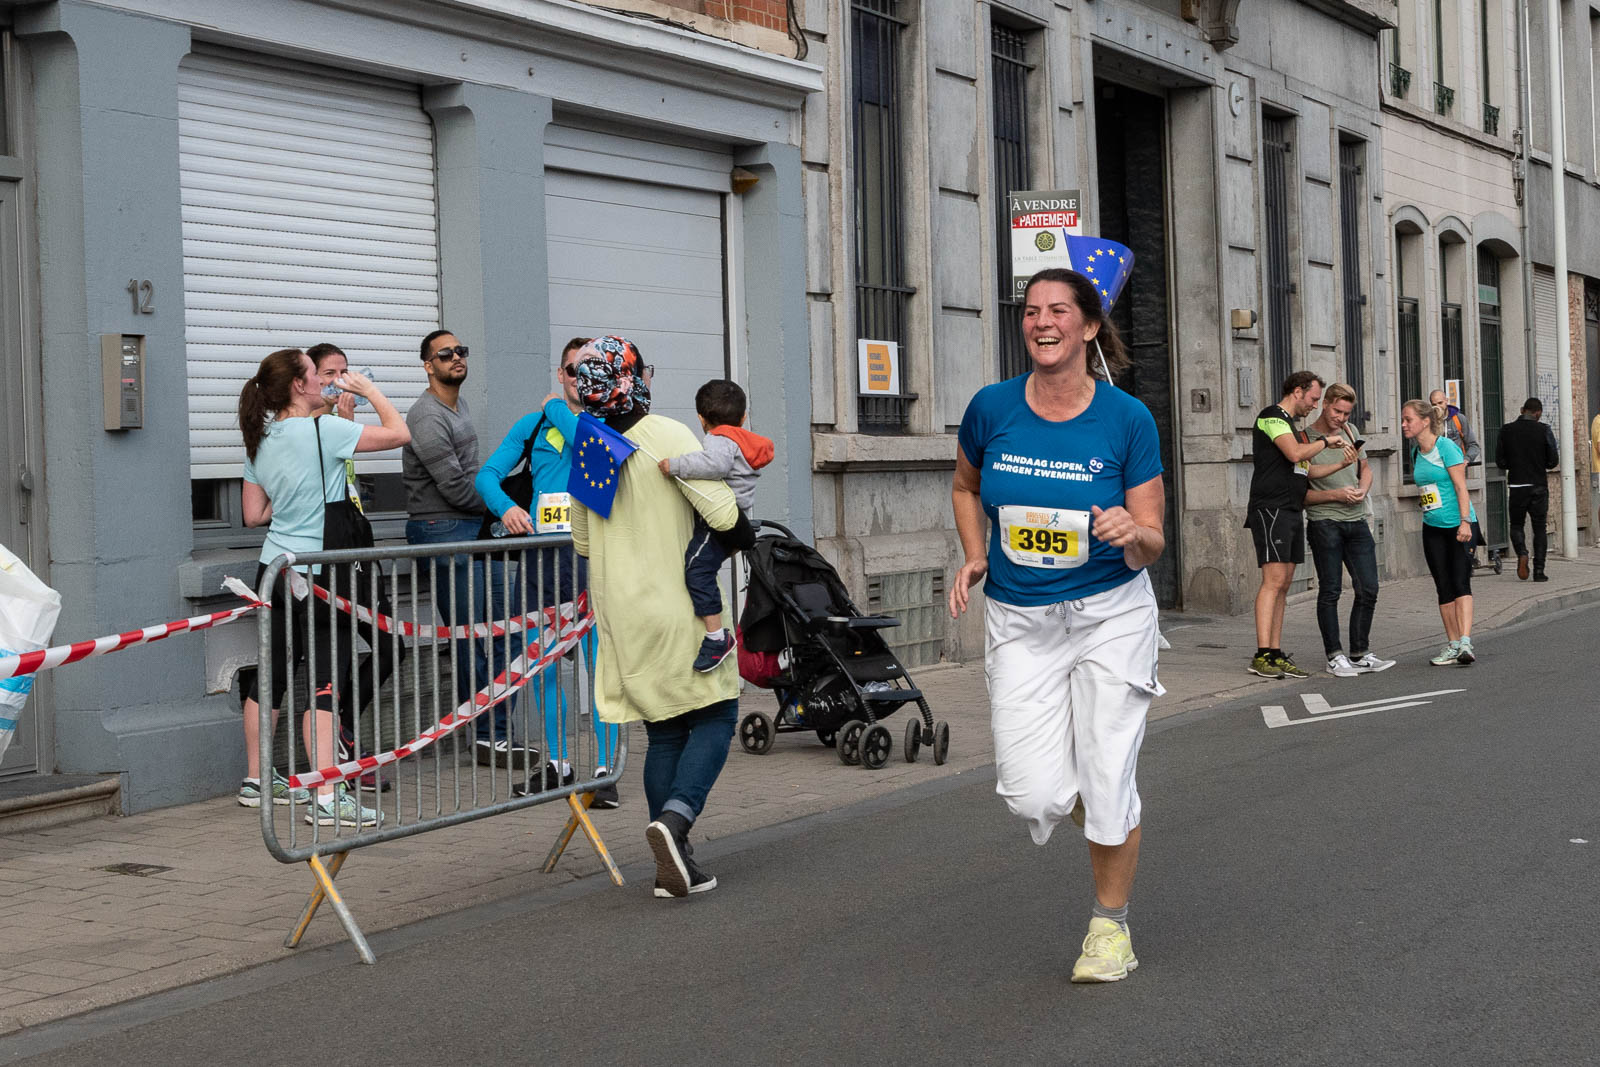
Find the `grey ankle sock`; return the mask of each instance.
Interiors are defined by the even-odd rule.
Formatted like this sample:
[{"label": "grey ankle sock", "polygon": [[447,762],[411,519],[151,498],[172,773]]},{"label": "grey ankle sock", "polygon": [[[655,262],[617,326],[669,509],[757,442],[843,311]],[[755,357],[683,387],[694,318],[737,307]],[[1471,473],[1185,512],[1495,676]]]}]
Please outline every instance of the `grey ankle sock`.
[{"label": "grey ankle sock", "polygon": [[1092,909],[1092,916],[1106,918],[1116,922],[1126,930],[1128,915],[1128,905],[1125,904],[1119,908],[1110,908],[1104,905],[1096,897]]}]

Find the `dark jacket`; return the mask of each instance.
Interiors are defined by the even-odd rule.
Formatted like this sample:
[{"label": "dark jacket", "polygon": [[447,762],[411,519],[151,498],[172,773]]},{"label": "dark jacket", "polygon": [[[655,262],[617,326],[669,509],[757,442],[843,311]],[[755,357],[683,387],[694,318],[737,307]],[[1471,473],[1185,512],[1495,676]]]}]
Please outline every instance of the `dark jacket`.
[{"label": "dark jacket", "polygon": [[1508,485],[1546,486],[1545,471],[1559,466],[1559,451],[1550,427],[1542,421],[1524,415],[1502,427],[1498,437],[1495,460],[1497,466],[1508,472]]}]

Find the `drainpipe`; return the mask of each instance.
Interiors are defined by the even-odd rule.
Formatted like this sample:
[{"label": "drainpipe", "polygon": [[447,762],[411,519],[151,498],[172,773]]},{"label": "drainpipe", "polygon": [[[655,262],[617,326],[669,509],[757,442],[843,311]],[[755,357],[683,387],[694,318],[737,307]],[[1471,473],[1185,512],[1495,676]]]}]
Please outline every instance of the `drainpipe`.
[{"label": "drainpipe", "polygon": [[1559,0],[1547,0],[1552,136],[1552,212],[1554,224],[1554,265],[1558,290],[1558,312],[1556,321],[1558,400],[1562,415],[1562,425],[1558,433],[1562,502],[1561,527],[1563,555],[1569,559],[1578,559],[1575,479],[1573,387],[1569,334],[1567,237],[1564,184],[1565,176],[1565,150],[1563,84]]},{"label": "drainpipe", "polygon": [[1531,53],[1527,0],[1518,0],[1517,45],[1520,69],[1517,91],[1519,114],[1519,127],[1514,134],[1516,153],[1513,164],[1514,189],[1520,212],[1520,233],[1522,253],[1521,281],[1524,331],[1524,346],[1526,382],[1537,384],[1537,362],[1532,285],[1533,269],[1530,214],[1529,208],[1531,163]]}]

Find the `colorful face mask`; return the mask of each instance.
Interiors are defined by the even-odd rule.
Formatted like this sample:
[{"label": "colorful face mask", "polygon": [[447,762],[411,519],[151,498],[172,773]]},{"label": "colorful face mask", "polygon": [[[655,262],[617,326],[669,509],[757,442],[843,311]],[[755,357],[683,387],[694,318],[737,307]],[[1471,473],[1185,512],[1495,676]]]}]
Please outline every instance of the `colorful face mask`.
[{"label": "colorful face mask", "polygon": [[577,364],[576,391],[586,410],[600,418],[631,413],[648,414],[651,402],[650,390],[643,377],[644,365],[639,351],[631,341],[617,336],[594,337],[579,353],[580,360]]}]

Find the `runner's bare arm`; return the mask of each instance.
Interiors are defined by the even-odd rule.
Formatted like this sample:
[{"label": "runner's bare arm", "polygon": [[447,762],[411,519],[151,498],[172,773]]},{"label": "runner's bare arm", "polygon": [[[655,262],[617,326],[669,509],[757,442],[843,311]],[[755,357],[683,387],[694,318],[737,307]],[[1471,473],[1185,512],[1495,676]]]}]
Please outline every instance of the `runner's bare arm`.
[{"label": "runner's bare arm", "polygon": [[963,549],[964,562],[957,572],[948,597],[949,608],[952,618],[956,618],[968,608],[970,587],[984,578],[988,569],[984,531],[984,518],[980,496],[981,481],[980,474],[958,446],[955,472],[952,485],[952,503],[956,525]]},{"label": "runner's bare arm", "polygon": [[1123,547],[1125,564],[1132,570],[1143,569],[1155,561],[1164,550],[1164,523],[1165,503],[1163,477],[1158,475],[1145,483],[1126,489],[1124,506],[1107,509],[1091,508],[1092,520],[1091,532],[1098,539],[1114,546]]}]

